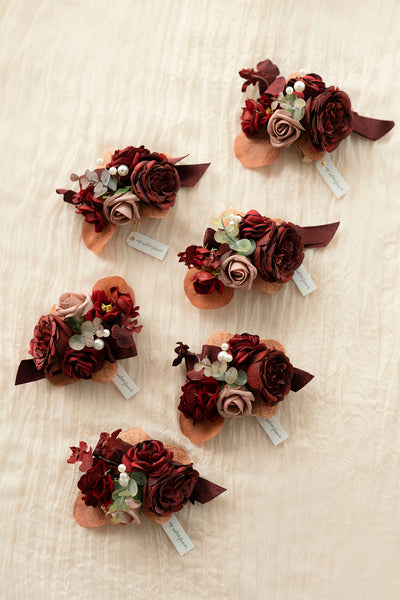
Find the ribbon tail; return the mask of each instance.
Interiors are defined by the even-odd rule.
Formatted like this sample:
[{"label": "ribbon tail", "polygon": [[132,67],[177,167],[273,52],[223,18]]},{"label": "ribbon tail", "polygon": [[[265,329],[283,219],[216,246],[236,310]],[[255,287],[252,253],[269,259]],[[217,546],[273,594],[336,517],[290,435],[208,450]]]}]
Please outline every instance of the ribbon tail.
[{"label": "ribbon tail", "polygon": [[379,139],[388,133],[395,125],[394,121],[371,118],[359,115],[356,112],[352,111],[353,125],[353,132],[357,133],[362,136],[374,141]]},{"label": "ribbon tail", "polygon": [[23,384],[40,380],[46,377],[43,371],[37,369],[33,359],[27,359],[20,362],[15,381],[15,385]]},{"label": "ribbon tail", "polygon": [[179,177],[180,181],[182,187],[193,187],[198,182],[210,165],[212,163],[203,163],[205,164],[182,165],[178,165],[175,167],[178,172]]},{"label": "ribbon tail", "polygon": [[311,381],[314,377],[314,375],[300,369],[294,367],[294,371],[293,376],[291,382],[291,390],[295,392],[299,391]]},{"label": "ribbon tail", "polygon": [[212,500],[221,494],[226,491],[226,489],[212,482],[201,477],[199,477],[195,485],[192,493],[189,499],[192,504],[196,501],[204,504]]},{"label": "ribbon tail", "polygon": [[301,236],[303,240],[305,248],[326,247],[329,244],[336,232],[340,223],[341,222],[335,222],[333,223],[317,226],[301,227],[296,225],[295,229]]},{"label": "ribbon tail", "polygon": [[75,194],[76,193],[72,190],[62,189],[56,189],[56,193],[59,194],[63,195],[63,198],[65,202],[73,204],[73,203],[72,199]]},{"label": "ribbon tail", "polygon": [[170,163],[174,165],[188,156],[190,155],[188,154],[180,157],[170,158],[168,159]]}]

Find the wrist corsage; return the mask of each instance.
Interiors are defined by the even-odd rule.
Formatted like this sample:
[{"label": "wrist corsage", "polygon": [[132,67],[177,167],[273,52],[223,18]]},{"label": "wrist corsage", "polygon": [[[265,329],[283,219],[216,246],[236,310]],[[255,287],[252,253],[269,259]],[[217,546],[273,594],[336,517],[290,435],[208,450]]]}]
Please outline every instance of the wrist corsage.
[{"label": "wrist corsage", "polygon": [[210,164],[176,165],[185,157],[171,158],[166,155],[150,151],[143,146],[138,148],[130,146],[124,149],[104,153],[97,161],[97,168],[92,171],[88,170],[81,176],[71,173],[70,180],[79,184],[79,191],[56,189],[57,193],[62,194],[65,202],[73,204],[85,220],[82,229],[82,234],[85,245],[95,253],[99,253],[116,231],[116,227],[130,223],[137,224],[142,217],[162,218],[166,216],[170,208],[174,206],[177,193],[181,187],[193,187],[203,175]]},{"label": "wrist corsage", "polygon": [[202,246],[190,245],[185,251],[178,254],[179,262],[184,262],[189,269],[184,281],[184,290],[191,303],[198,308],[211,309],[224,306],[232,300],[235,290],[249,291],[253,284],[269,295],[277,293],[301,265],[304,257],[304,249],[308,248],[323,247],[329,244],[339,226],[339,222],[319,226],[303,227],[277,219],[272,219],[261,215],[254,209],[244,214],[231,208],[213,222],[214,227],[206,230]]},{"label": "wrist corsage", "polygon": [[187,371],[185,384],[181,387],[182,393],[179,406],[181,431],[194,443],[199,444],[217,435],[227,418],[251,416],[258,416],[266,419],[275,415],[279,404],[292,391],[296,392],[303,388],[314,376],[294,367],[285,353],[283,346],[275,340],[260,340],[259,336],[246,333],[233,335],[226,332],[217,332],[210,336],[203,347],[201,354],[197,355],[189,351],[189,346],[179,341],[175,350],[177,357],[173,362],[173,366],[178,366],[184,359]]},{"label": "wrist corsage", "polygon": [[137,356],[133,334],[140,332],[142,327],[137,321],[139,307],[135,305],[135,297],[132,289],[123,278],[115,276],[101,279],[94,286],[92,292],[64,293],[46,315],[41,316],[34,330],[33,338],[30,343],[31,359],[21,361],[17,374],[15,384],[22,384],[46,378],[55,386],[62,386],[70,384],[80,379],[89,379],[96,382],[105,383],[112,380],[118,372],[117,360]]},{"label": "wrist corsage", "polygon": [[256,100],[250,98],[246,99],[241,118],[242,131],[236,138],[234,147],[235,155],[245,167],[254,168],[269,165],[277,159],[281,151],[293,145],[299,148],[302,156],[305,160],[320,160],[326,152],[332,152],[352,131],[372,140],[378,140],[393,128],[394,122],[361,116],[352,110],[350,98],[346,93],[335,86],[327,86],[319,75],[302,70],[291,75],[288,80],[279,76],[279,68],[268,59],[257,64],[256,69],[243,69],[238,74],[246,80],[242,87],[242,92],[246,91],[249,85],[258,86],[259,96]]},{"label": "wrist corsage", "polygon": [[80,491],[75,505],[74,516],[80,526],[88,528],[100,527],[109,524],[120,525],[133,524],[140,525],[140,516],[145,516],[160,524],[164,524],[189,501],[193,504],[197,501],[204,504],[219,496],[225,489],[201,477],[198,471],[194,469],[186,452],[181,448],[164,444],[157,440],[153,440],[141,429],[134,428],[121,433],[120,429],[110,434],[102,432],[94,451],[82,440],[78,447],[71,447],[72,453],[67,463],[81,462],[79,469],[83,474],[77,484]]}]

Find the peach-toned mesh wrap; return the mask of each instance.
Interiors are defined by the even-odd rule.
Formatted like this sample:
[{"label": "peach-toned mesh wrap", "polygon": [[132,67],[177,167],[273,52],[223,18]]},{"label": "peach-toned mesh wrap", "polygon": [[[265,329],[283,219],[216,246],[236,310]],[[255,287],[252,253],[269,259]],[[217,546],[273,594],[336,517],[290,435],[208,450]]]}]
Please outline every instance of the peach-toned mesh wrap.
[{"label": "peach-toned mesh wrap", "polygon": [[[74,515],[75,519],[80,526],[87,528],[97,528],[108,524],[111,519],[111,515],[106,515],[100,506],[95,507],[87,506],[82,499],[82,494],[79,493],[75,504]],[[153,439],[145,432],[138,428],[132,428],[119,434],[119,438],[128,443],[134,445],[144,441]],[[183,464],[190,464],[190,460],[188,455],[182,448],[175,446],[165,444],[165,447],[172,452],[174,456],[174,460]],[[167,523],[173,514],[161,517],[142,507],[141,514],[160,524]]]}]

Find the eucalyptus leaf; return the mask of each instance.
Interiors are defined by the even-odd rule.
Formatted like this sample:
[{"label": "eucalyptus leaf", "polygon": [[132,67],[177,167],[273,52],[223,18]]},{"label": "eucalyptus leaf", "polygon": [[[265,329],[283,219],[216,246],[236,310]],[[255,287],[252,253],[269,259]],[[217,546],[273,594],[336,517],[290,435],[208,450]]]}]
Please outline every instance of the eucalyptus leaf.
[{"label": "eucalyptus leaf", "polygon": [[225,232],[226,231],[224,231],[219,230],[215,232],[214,237],[216,242],[223,244],[223,243],[227,243],[230,241],[229,238]]},{"label": "eucalyptus leaf", "polygon": [[223,373],[221,374],[212,375],[214,376],[212,377],[218,381],[225,381],[225,373]]},{"label": "eucalyptus leaf", "polygon": [[253,239],[245,238],[238,241],[235,246],[236,253],[246,256],[252,255],[255,250],[256,246],[256,242]]},{"label": "eucalyptus leaf", "polygon": [[67,320],[68,324],[74,331],[78,331],[80,332],[81,327],[79,321],[74,317],[69,317]]},{"label": "eucalyptus leaf", "polygon": [[118,512],[119,508],[119,507],[120,506],[115,503],[113,504],[109,507],[110,512]]},{"label": "eucalyptus leaf", "polygon": [[116,525],[120,524],[120,516],[121,515],[117,514],[113,516],[112,519],[113,524],[117,524]]},{"label": "eucalyptus leaf", "polygon": [[139,492],[137,495],[132,498],[134,502],[139,503],[142,501],[142,496]]},{"label": "eucalyptus leaf", "polygon": [[248,379],[247,380],[247,375],[244,371],[240,370],[239,369],[235,383],[238,386],[242,386],[246,384]]},{"label": "eucalyptus leaf", "polygon": [[79,176],[77,174],[73,173],[71,173],[70,178],[70,180],[74,182],[79,181]]},{"label": "eucalyptus leaf", "polygon": [[145,474],[141,472],[137,471],[139,472],[135,472],[132,474],[132,478],[137,482],[138,486],[143,486],[146,484],[147,480],[147,478]]},{"label": "eucalyptus leaf", "polygon": [[101,173],[101,181],[105,187],[106,186],[107,186],[109,182],[111,177],[110,172],[106,169],[104,169]]},{"label": "eucalyptus leaf", "polygon": [[130,497],[131,495],[130,491],[128,489],[124,489],[126,490],[120,492],[120,497],[127,498],[125,497]]},{"label": "eucalyptus leaf", "polygon": [[227,220],[230,220],[231,211],[224,211],[222,215],[221,214],[221,219],[222,223]]},{"label": "eucalyptus leaf", "polygon": [[135,479],[131,478],[129,482],[128,489],[128,495],[132,496],[132,497],[136,495],[138,491],[138,485]]},{"label": "eucalyptus leaf", "polygon": [[85,177],[80,177],[79,180],[80,184],[82,189],[86,189],[89,185],[89,180]]},{"label": "eucalyptus leaf", "polygon": [[117,189],[117,183],[118,183],[116,178],[112,177],[109,180],[108,184],[107,184],[109,189],[112,191],[116,191]]},{"label": "eucalyptus leaf", "polygon": [[217,230],[218,229],[222,228],[222,223],[220,219],[215,218],[214,220],[213,218],[212,224],[213,228]]},{"label": "eucalyptus leaf", "polygon": [[236,222],[231,224],[230,223],[226,226],[225,230],[228,236],[229,235],[231,237],[237,237],[237,236],[239,233],[239,228]]},{"label": "eucalyptus leaf", "polygon": [[238,373],[237,369],[235,367],[231,367],[226,371],[225,375],[225,379],[226,383],[230,384],[235,383],[237,379]]}]

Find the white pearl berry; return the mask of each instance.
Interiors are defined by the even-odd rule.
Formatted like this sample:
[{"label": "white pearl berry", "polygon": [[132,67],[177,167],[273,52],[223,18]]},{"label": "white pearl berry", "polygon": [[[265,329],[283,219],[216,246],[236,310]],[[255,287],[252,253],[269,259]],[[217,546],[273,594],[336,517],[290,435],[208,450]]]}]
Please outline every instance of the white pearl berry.
[{"label": "white pearl berry", "polygon": [[99,165],[103,165],[104,163],[104,159],[100,157],[98,159],[97,157],[96,163]]},{"label": "white pearl berry", "polygon": [[117,169],[114,167],[110,167],[109,170],[109,172],[111,176],[115,176],[117,173]]},{"label": "white pearl berry", "polygon": [[118,471],[121,473],[125,473],[126,471],[126,466],[124,464],[120,464],[118,467]]},{"label": "white pearl berry", "polygon": [[121,176],[126,176],[128,174],[129,170],[127,166],[125,165],[120,165],[117,170],[118,170],[118,174]]},{"label": "white pearl berry", "polygon": [[294,85],[294,89],[296,92],[300,92],[300,93],[304,91],[305,87],[305,85],[303,81],[301,80],[297,80]]},{"label": "white pearl berry", "polygon": [[101,339],[96,339],[93,344],[95,349],[98,350],[102,350],[104,347],[104,341]]},{"label": "white pearl berry", "polygon": [[110,336],[110,330],[106,329],[104,329],[103,332],[103,337],[107,337],[106,338]]},{"label": "white pearl berry", "polygon": [[227,351],[229,348],[229,344],[225,342],[221,344],[221,348],[223,351]]},{"label": "white pearl berry", "polygon": [[233,358],[232,355],[231,355],[225,351],[220,351],[222,352],[219,352],[217,357],[219,361],[230,362],[231,362]]},{"label": "white pearl berry", "polygon": [[306,75],[306,71],[303,69],[302,69],[299,71],[300,77],[304,77]]},{"label": "white pearl berry", "polygon": [[242,221],[242,217],[240,215],[236,215],[234,220],[235,220],[236,223],[240,223]]},{"label": "white pearl berry", "polygon": [[285,92],[286,90],[286,95],[290,95],[293,94],[293,88],[291,86],[287,86]]},{"label": "white pearl berry", "polygon": [[122,481],[120,477],[119,482],[122,487],[128,487],[129,483],[129,478],[127,479],[122,479]]}]

